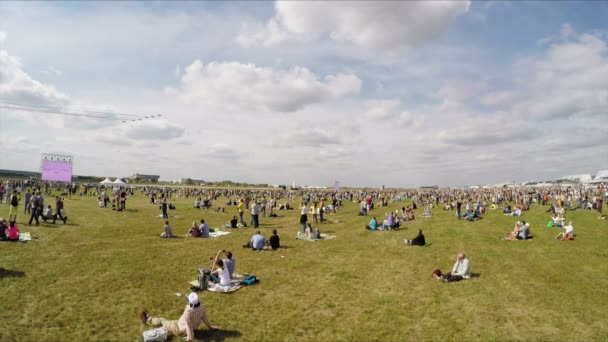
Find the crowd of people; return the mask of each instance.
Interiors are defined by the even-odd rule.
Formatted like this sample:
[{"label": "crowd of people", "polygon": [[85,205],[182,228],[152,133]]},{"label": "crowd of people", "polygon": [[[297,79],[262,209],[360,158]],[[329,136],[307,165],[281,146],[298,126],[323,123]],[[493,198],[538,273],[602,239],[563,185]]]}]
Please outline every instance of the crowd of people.
[{"label": "crowd of people", "polygon": [[[223,227],[232,229],[251,226],[257,230],[243,247],[256,251],[275,251],[281,247],[281,242],[276,228],[268,238],[259,229],[262,219],[276,217],[277,211],[294,209],[294,216],[299,216],[297,238],[315,240],[321,238],[320,228],[312,228],[325,221],[327,214],[338,212],[346,201],[358,204],[358,214],[365,217],[372,216],[365,228],[373,231],[397,230],[415,219],[418,208],[422,209],[421,217],[431,217],[434,207],[455,212],[455,218],[475,222],[488,213],[487,209],[494,210],[518,218],[512,230],[504,236],[504,240],[529,240],[531,236],[530,223],[522,219],[533,205],[549,205],[548,212],[552,226],[562,229],[554,238],[561,240],[571,240],[575,238],[573,221],[565,224],[567,212],[573,210],[597,210],[602,218],[603,202],[608,199],[608,190],[603,187],[585,186],[565,188],[558,187],[544,188],[434,189],[401,190],[395,189],[373,190],[350,190],[340,191],[299,189],[301,190],[272,189],[254,190],[175,188],[156,186],[131,187],[114,191],[98,187],[80,187],[70,185],[54,189],[65,191],[71,196],[81,189],[80,196],[97,196],[97,205],[104,208],[110,205],[117,211],[126,210],[126,200],[138,190],[150,198],[150,203],[159,207],[164,224],[160,235],[163,239],[176,237],[169,221],[168,211],[172,205],[172,199],[193,197],[193,207],[209,211],[214,202],[226,196],[225,206],[236,214]],[[0,219],[0,240],[18,241],[20,233],[16,223],[20,205],[24,206],[24,214],[31,216],[27,224],[59,220],[67,223],[64,195],[51,197],[52,186],[0,183],[0,200],[9,204],[8,220]],[[146,310],[141,313],[142,324],[162,325],[174,335],[184,335],[189,339],[193,338],[195,329],[203,322],[209,329],[219,329],[210,323],[205,309],[196,293],[191,293],[187,298],[187,304],[181,317],[174,321],[149,315]],[[235,262],[232,252],[223,250],[213,258],[213,265],[209,271],[209,281],[227,287],[234,278]],[[455,282],[472,278],[471,265],[465,253],[459,252],[450,272],[444,273],[438,268],[431,273],[433,277],[444,282]],[[192,222],[185,236],[197,238],[209,238],[212,231],[204,219]],[[405,246],[427,246],[427,240],[421,228],[412,240],[402,239]],[[391,204],[400,203],[408,201],[408,205],[394,211],[381,210]],[[45,202],[45,197],[54,199],[54,208]],[[302,199],[299,206],[292,208],[290,202]]]}]

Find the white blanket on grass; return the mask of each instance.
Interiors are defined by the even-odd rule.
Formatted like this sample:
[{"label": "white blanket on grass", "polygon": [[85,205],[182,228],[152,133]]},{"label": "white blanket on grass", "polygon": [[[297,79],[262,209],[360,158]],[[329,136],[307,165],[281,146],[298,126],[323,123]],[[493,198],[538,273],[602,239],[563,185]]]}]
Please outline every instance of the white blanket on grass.
[{"label": "white blanket on grass", "polygon": [[336,236],[335,235],[321,234],[321,238],[319,239],[315,239],[301,238],[301,240],[310,241],[316,241],[327,240],[336,238]]},{"label": "white blanket on grass", "polygon": [[[219,292],[228,293],[233,292],[241,288],[240,282],[244,280],[248,276],[239,274],[235,274],[231,281],[230,285],[223,286],[219,284],[209,283],[207,291],[214,292]],[[194,280],[189,282],[190,285],[200,288],[200,284],[198,280]]]},{"label": "white blanket on grass", "polygon": [[230,232],[226,231],[218,231],[214,232],[210,232],[209,235],[211,237],[218,237],[230,234]]}]

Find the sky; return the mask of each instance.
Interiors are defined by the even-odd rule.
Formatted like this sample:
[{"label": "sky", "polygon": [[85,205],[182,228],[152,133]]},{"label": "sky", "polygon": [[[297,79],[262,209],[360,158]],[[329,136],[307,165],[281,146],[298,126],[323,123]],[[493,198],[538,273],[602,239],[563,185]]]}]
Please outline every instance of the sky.
[{"label": "sky", "polygon": [[164,181],[186,178],[257,183],[332,186],[338,180],[343,186],[402,187],[429,185],[451,186],[546,180],[608,169],[608,20],[608,2],[434,1],[232,2],[0,2],[0,102],[77,111],[87,110],[162,116],[136,123],[0,109],[0,169],[39,171],[42,152],[74,155],[74,174],[122,178],[136,173],[159,174]]}]

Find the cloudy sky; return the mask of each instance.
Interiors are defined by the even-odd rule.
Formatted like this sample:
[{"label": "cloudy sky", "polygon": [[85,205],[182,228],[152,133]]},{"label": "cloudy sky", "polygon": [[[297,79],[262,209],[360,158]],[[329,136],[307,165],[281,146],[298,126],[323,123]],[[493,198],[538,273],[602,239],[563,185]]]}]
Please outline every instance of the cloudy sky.
[{"label": "cloudy sky", "polygon": [[131,123],[0,109],[0,169],[39,170],[41,152],[74,154],[74,174],[123,177],[136,173],[160,174],[162,179],[186,177],[209,180],[230,180],[260,183],[332,185],[335,179],[348,186],[462,185],[549,179],[571,174],[593,173],[608,166],[608,2],[468,2],[464,1],[386,2],[244,2],[104,2],[0,3],[0,102],[40,107],[60,107],[67,111],[95,110],[142,115],[162,114],[161,118]]}]

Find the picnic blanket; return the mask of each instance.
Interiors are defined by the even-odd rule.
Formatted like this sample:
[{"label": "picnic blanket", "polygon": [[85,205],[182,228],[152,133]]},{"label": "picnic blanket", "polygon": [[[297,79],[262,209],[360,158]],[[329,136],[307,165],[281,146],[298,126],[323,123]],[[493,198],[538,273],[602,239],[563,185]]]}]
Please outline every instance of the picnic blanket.
[{"label": "picnic blanket", "polygon": [[336,238],[336,236],[335,235],[321,234],[321,238],[319,239],[313,239],[303,238],[299,238],[297,239],[308,241],[314,241],[327,240]]},{"label": "picnic blanket", "polygon": [[211,237],[218,237],[230,234],[230,232],[226,231],[213,231],[215,232],[210,232],[209,235]]},{"label": "picnic blanket", "polygon": [[[219,292],[228,293],[236,291],[241,288],[240,282],[247,278],[247,275],[235,274],[231,281],[230,285],[223,286],[219,284],[209,283],[207,291],[214,292]],[[200,288],[200,284],[197,278],[196,280],[190,281],[189,284],[195,287]]]},{"label": "picnic blanket", "polygon": [[31,234],[28,232],[21,232],[19,236],[19,241],[24,242],[31,241],[32,239]]}]

